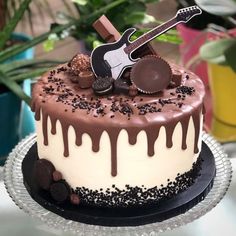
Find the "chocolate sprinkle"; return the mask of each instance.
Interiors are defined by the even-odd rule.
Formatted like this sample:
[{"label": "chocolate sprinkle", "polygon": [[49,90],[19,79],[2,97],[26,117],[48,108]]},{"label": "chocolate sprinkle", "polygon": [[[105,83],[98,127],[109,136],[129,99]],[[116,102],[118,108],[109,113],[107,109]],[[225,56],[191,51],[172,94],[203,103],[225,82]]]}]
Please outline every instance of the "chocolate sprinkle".
[{"label": "chocolate sprinkle", "polygon": [[191,96],[195,91],[196,90],[192,87],[185,86],[181,86],[176,89],[176,93],[180,93],[184,95],[190,95]]},{"label": "chocolate sprinkle", "polygon": [[87,188],[83,187],[78,187],[71,191],[78,195],[82,204],[89,205],[94,205],[102,207],[130,207],[140,205],[146,205],[160,202],[160,201],[169,199],[188,188],[193,184],[198,176],[201,169],[202,159],[198,158],[197,162],[193,164],[193,166],[191,170],[181,175],[178,175],[175,179],[175,181],[170,181],[168,178],[168,183],[166,187],[160,187],[162,188],[155,187],[147,189],[142,185],[141,187],[135,186],[131,186],[127,184],[123,190],[119,189],[113,184],[111,189],[109,188],[105,190],[102,189],[98,190],[91,190]]}]

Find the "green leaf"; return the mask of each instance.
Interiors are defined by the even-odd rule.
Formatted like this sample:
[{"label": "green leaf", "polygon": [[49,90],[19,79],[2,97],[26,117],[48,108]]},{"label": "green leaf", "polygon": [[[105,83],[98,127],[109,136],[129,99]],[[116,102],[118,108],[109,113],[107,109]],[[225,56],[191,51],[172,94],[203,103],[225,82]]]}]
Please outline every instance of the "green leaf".
[{"label": "green leaf", "polygon": [[236,13],[236,2],[233,0],[195,0],[196,3],[204,10],[212,14],[223,16],[227,16],[232,15]]},{"label": "green leaf", "polygon": [[234,70],[235,73],[236,71],[236,62],[235,58],[236,52],[236,40],[235,43],[231,45],[227,50],[226,48],[225,55],[227,64]]},{"label": "green leaf", "polygon": [[130,14],[126,16],[125,20],[126,24],[133,25],[139,23],[137,22],[141,23],[145,17],[144,15],[146,14],[143,12],[133,12],[131,13]]},{"label": "green leaf", "polygon": [[16,81],[11,81],[8,77],[7,75],[0,71],[0,83],[2,83],[4,85],[19,97],[29,105],[31,100],[31,98],[27,95],[26,94],[20,86],[20,85],[15,82]]},{"label": "green leaf", "polygon": [[75,19],[74,21],[70,21],[70,23],[60,26],[58,26],[48,32],[37,37],[29,41],[22,44],[13,46],[4,50],[0,52],[0,63],[1,63],[12,57],[40,43],[44,41],[48,38],[50,34],[54,33],[58,33],[63,31],[64,30],[77,23],[78,25],[80,22],[81,21],[77,22]]},{"label": "green leaf", "polygon": [[[47,68],[41,68],[33,70],[25,71],[24,73],[16,75],[12,74],[9,73],[9,80],[12,81],[20,82],[26,80],[24,79],[33,78],[40,76],[49,70],[51,68],[45,67]],[[11,74],[11,78],[10,76]]]},{"label": "green leaf", "polygon": [[200,54],[201,58],[207,61],[212,63],[217,64],[225,65],[226,63],[225,51],[235,44],[235,39],[229,38],[231,39],[224,39],[208,42],[201,47],[200,50]]},{"label": "green leaf", "polygon": [[16,11],[14,15],[9,21],[4,28],[2,32],[0,32],[0,49],[1,49],[5,46],[6,42],[10,37],[15,28],[18,23],[22,18],[25,12],[28,9],[30,2],[31,4],[31,0],[24,0],[20,5],[19,9]]},{"label": "green leaf", "polygon": [[87,4],[89,2],[86,0],[72,0],[72,2],[77,3],[75,4],[82,5],[83,6]]},{"label": "green leaf", "polygon": [[45,52],[49,52],[53,50],[55,48],[56,40],[50,39],[46,40],[43,44],[43,48]]},{"label": "green leaf", "polygon": [[0,70],[5,73],[19,69],[24,68],[32,68],[47,67],[45,66],[51,67],[58,64],[63,63],[62,61],[46,60],[32,59],[34,60],[27,60],[15,61],[10,63],[0,64]]},{"label": "green leaf", "polygon": [[156,22],[155,16],[154,18],[153,16],[148,14],[144,14],[144,17],[141,23],[143,24],[147,24],[151,23]]}]

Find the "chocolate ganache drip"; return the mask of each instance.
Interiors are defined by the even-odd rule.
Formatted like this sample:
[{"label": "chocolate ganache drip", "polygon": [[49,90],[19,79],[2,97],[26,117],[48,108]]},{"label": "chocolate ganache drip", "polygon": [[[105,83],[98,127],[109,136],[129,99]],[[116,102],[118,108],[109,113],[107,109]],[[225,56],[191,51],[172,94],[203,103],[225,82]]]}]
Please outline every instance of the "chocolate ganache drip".
[{"label": "chocolate ganache drip", "polygon": [[[48,140],[48,123],[51,122],[51,132],[54,136],[57,133],[56,126],[57,121],[61,123],[64,146],[64,156],[69,157],[68,129],[71,125],[75,131],[76,138],[75,142],[78,146],[82,145],[82,135],[85,133],[90,136],[92,143],[92,150],[98,153],[102,133],[106,131],[109,137],[111,145],[111,175],[116,177],[118,164],[117,155],[117,141],[121,130],[123,129],[127,131],[129,143],[135,145],[140,131],[146,131],[148,145],[147,152],[150,157],[155,154],[155,143],[158,138],[161,127],[164,127],[166,132],[166,147],[171,148],[173,144],[172,138],[176,125],[180,122],[182,129],[182,148],[184,151],[187,147],[186,139],[190,120],[192,118],[195,130],[194,153],[198,153],[198,140],[201,120],[200,119],[203,107],[204,87],[200,79],[190,72],[185,73],[185,78],[182,85],[176,88],[169,88],[155,95],[141,95],[134,98],[123,95],[117,95],[98,97],[93,93],[92,89],[80,89],[76,84],[71,81],[67,66],[63,65],[43,76],[34,87],[31,107],[35,114],[36,121],[42,120],[42,126],[44,141],[44,145],[50,145],[50,140]],[[182,70],[178,66],[177,69]]]}]

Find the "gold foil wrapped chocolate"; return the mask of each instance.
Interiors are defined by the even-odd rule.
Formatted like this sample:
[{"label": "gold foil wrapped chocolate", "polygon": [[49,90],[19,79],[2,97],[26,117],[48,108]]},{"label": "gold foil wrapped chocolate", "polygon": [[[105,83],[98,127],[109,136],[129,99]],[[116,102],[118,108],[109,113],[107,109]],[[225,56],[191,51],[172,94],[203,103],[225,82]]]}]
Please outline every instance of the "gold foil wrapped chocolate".
[{"label": "gold foil wrapped chocolate", "polygon": [[91,71],[90,57],[88,55],[82,54],[79,54],[75,55],[72,59],[68,64],[68,65],[71,69],[74,74],[79,75],[80,72],[87,71]]}]

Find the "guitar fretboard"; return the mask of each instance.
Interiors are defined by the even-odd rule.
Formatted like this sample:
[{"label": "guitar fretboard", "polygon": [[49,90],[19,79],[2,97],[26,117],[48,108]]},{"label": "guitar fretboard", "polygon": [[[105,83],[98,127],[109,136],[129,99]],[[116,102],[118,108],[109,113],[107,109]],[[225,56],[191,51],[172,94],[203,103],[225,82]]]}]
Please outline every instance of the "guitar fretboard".
[{"label": "guitar fretboard", "polygon": [[171,19],[165,23],[159,26],[158,26],[147,33],[141,36],[126,47],[125,46],[124,51],[128,54],[129,54],[133,51],[137,49],[143,45],[147,43],[159,35],[163,34],[164,33],[179,23],[175,17]]}]

